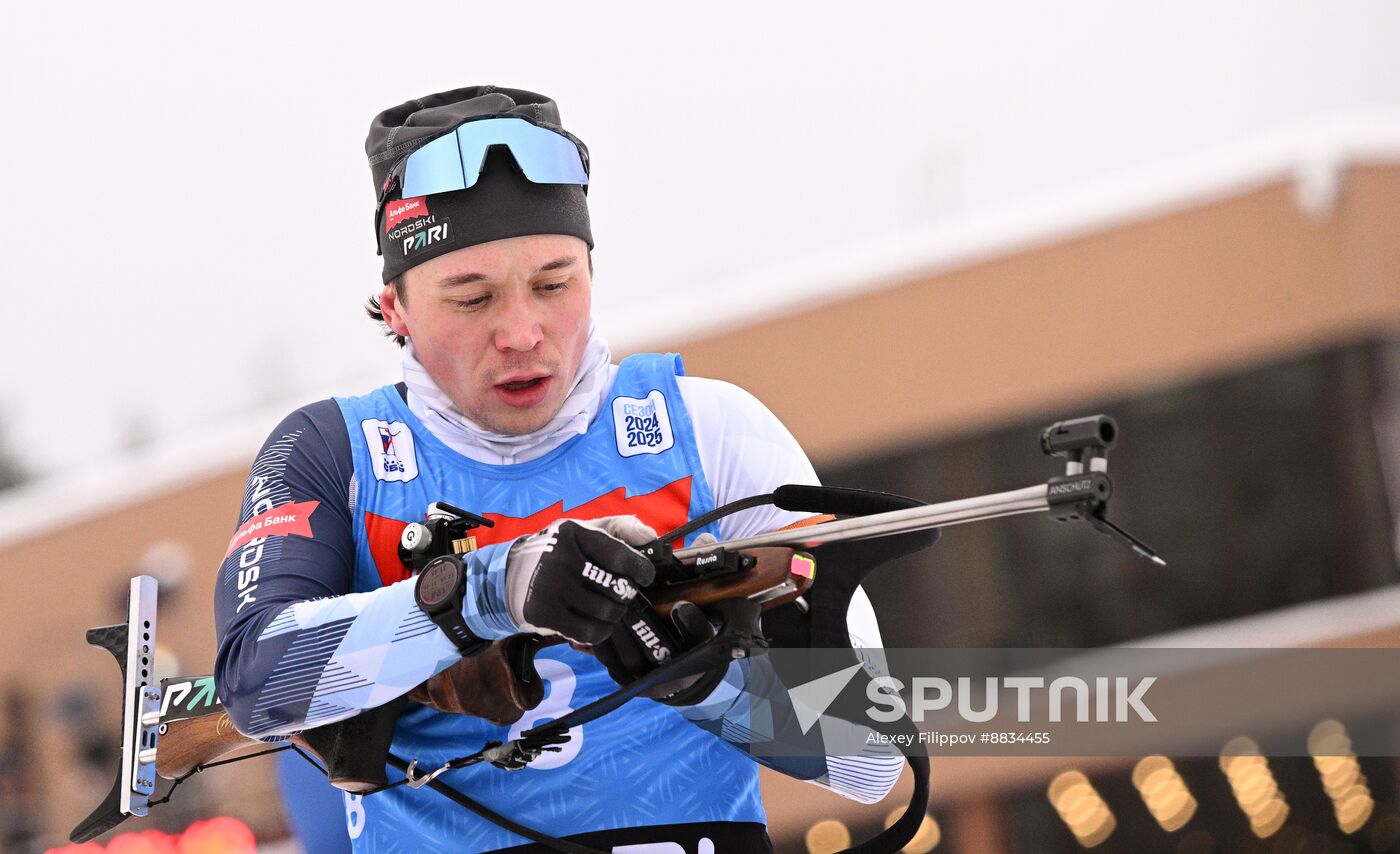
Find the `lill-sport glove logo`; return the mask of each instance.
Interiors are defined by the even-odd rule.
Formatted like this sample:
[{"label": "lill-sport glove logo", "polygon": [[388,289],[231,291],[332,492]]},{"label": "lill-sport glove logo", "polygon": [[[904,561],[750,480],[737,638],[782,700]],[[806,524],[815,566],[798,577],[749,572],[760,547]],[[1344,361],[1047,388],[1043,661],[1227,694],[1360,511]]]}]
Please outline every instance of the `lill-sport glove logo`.
[{"label": "lill-sport glove logo", "polygon": [[655,532],[635,517],[619,516],[590,521],[559,520],[536,534],[518,539],[509,550],[506,574],[506,600],[510,615],[521,631],[544,635],[559,635],[582,645],[595,645],[610,636],[639,590],[654,581],[655,571],[650,561],[628,544],[640,545],[655,539]]}]

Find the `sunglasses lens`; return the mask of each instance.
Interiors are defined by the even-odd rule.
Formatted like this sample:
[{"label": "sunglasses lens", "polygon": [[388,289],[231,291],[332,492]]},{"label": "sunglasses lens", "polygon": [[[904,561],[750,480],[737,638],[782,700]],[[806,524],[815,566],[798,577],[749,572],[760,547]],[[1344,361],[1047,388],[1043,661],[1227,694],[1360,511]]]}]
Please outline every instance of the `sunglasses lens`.
[{"label": "sunglasses lens", "polygon": [[477,175],[473,170],[470,182],[466,181],[455,135],[448,135],[434,140],[413,152],[406,161],[403,182],[402,197],[408,198],[463,189],[475,183]]},{"label": "sunglasses lens", "polygon": [[516,118],[493,118],[463,123],[454,134],[436,139],[411,154],[406,162],[402,196],[410,197],[470,188],[476,183],[490,146],[504,145],[508,148],[527,179],[535,183],[550,183],[588,185],[588,177],[577,145],[565,136]]},{"label": "sunglasses lens", "polygon": [[[587,184],[587,178],[578,149],[572,141],[561,135],[518,119],[501,119],[483,123],[500,125],[477,132],[465,124],[458,132],[464,163],[468,163],[467,154],[469,144],[473,150],[480,146],[483,155],[488,144],[506,144],[527,178],[535,183]],[[471,129],[473,138],[469,143],[463,138],[463,131]],[[489,142],[491,135],[496,135],[497,142]]]}]

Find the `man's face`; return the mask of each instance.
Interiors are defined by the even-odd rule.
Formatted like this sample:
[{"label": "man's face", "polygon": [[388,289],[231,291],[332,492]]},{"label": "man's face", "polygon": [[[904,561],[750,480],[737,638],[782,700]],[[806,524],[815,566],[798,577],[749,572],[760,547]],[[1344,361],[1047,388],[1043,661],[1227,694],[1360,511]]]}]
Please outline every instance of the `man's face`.
[{"label": "man's face", "polygon": [[391,329],[412,340],[419,359],[433,380],[463,413],[487,430],[515,436],[540,429],[560,410],[579,366],[590,329],[591,283],[587,243],[576,237],[560,235],[529,235],[490,242],[457,250],[414,267],[404,274],[404,299],[398,299],[391,286],[381,292],[382,313]]}]

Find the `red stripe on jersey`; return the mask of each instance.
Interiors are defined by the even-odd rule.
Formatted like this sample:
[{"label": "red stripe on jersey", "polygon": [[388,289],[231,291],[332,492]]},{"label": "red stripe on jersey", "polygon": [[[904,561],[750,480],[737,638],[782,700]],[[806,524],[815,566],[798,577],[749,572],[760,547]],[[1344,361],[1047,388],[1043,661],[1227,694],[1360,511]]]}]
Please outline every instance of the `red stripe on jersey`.
[{"label": "red stripe on jersey", "polygon": [[[562,500],[526,517],[515,517],[492,513],[481,514],[496,523],[493,528],[475,528],[471,533],[479,547],[507,541],[537,532],[553,522],[563,518],[587,520],[616,515],[635,515],[658,532],[669,531],[688,522],[693,478],[686,476],[648,494],[626,497],[625,487],[620,487],[568,510],[564,511]],[[370,551],[382,583],[387,585],[409,577],[409,572],[399,560],[397,549],[406,522],[365,512],[365,524]]]}]

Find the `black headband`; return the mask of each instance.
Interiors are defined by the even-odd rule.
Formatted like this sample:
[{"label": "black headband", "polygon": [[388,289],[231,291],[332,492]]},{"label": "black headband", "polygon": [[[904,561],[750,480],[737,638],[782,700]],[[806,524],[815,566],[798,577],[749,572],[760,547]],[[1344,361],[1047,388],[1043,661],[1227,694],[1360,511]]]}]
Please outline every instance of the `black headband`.
[{"label": "black headband", "polygon": [[560,234],[578,237],[594,248],[586,199],[582,186],[561,184],[536,184],[525,178],[505,149],[493,149],[476,184],[468,189],[405,200],[392,193],[383,206],[375,226],[383,261],[383,280],[385,284],[418,264],[458,249],[505,238],[538,234]]}]

